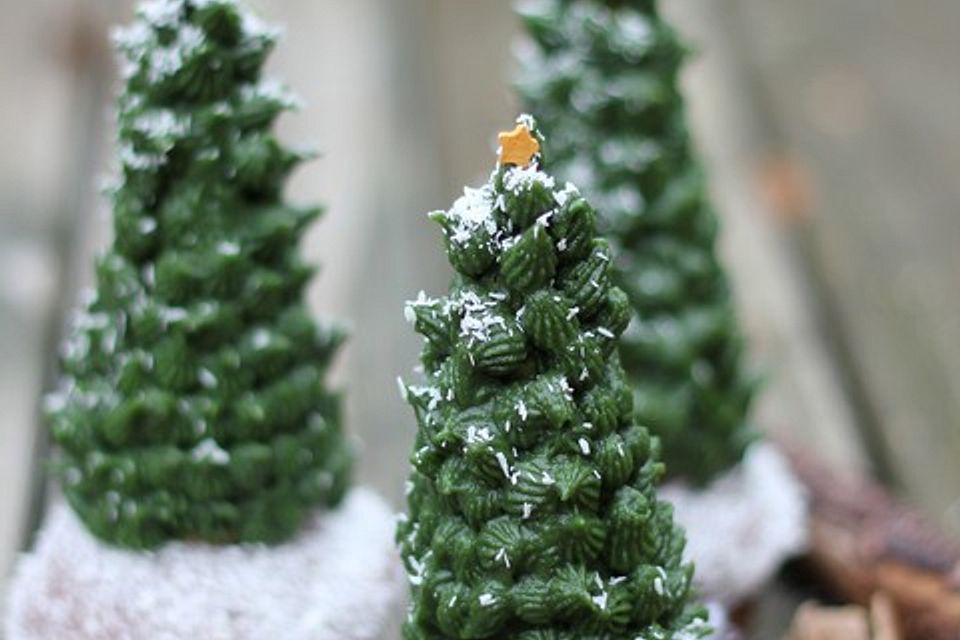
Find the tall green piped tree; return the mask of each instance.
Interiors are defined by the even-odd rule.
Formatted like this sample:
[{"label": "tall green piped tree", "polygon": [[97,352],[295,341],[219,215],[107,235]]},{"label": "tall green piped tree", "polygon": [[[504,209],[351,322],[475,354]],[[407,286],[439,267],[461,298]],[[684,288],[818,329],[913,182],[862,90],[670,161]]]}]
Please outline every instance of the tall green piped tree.
[{"label": "tall green piped tree", "polygon": [[281,194],[288,175],[308,154],[282,146],[270,131],[277,117],[295,105],[294,97],[278,84],[261,78],[261,69],[277,37],[232,0],[155,0],[142,4],[136,21],[116,37],[124,66],[125,85],[118,102],[120,180],[111,193],[115,237],[112,246],[97,260],[95,294],[77,318],[65,351],[63,385],[47,402],[53,435],[63,454],[58,462],[67,499],[92,533],[109,543],[135,548],[151,548],[171,539],[280,542],[294,533],[307,513],[320,505],[336,505],[346,490],[352,458],[341,431],[338,395],[325,387],[325,371],[342,337],[339,329],[318,329],[303,303],[303,291],[314,270],[298,257],[298,239],[321,210],[287,204]]},{"label": "tall green piped tree", "polygon": [[717,218],[708,201],[702,170],[693,152],[677,78],[686,54],[674,30],[662,19],[655,0],[541,0],[520,5],[529,40],[517,86],[527,109],[536,115],[549,141],[545,153],[558,176],[575,181],[597,206],[601,230],[618,250],[614,282],[626,292],[636,318],[622,338],[621,357],[634,393],[638,420],[660,436],[669,473],[702,485],[739,462],[754,434],[746,418],[756,382],[743,368],[742,344],[727,280],[716,254]]},{"label": "tall green piped tree", "polygon": [[685,535],[672,521],[672,508],[656,499],[655,484],[662,472],[655,440],[633,420],[632,397],[616,352],[617,339],[631,318],[625,293],[610,284],[611,252],[607,242],[596,236],[594,211],[573,185],[560,186],[539,168],[539,141],[531,119],[522,117],[516,131],[501,135],[501,160],[486,186],[467,190],[448,211],[432,214],[446,235],[447,253],[456,274],[448,296],[434,300],[422,295],[407,306],[407,317],[425,340],[422,361],[427,384],[402,388],[419,421],[408,491],[409,510],[398,526],[398,542],[413,587],[412,607],[403,633],[406,640],[575,640],[598,639],[664,640],[702,637],[704,623],[687,606],[692,567],[681,562]]}]

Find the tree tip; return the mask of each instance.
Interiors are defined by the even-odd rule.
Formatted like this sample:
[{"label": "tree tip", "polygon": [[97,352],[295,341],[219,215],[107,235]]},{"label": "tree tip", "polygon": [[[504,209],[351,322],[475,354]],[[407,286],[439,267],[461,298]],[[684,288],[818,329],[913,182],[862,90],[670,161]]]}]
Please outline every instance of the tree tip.
[{"label": "tree tip", "polygon": [[540,136],[537,130],[534,118],[526,113],[517,118],[514,130],[502,132],[498,135],[499,146],[499,164],[504,165],[515,165],[522,168],[531,164],[541,152]]}]

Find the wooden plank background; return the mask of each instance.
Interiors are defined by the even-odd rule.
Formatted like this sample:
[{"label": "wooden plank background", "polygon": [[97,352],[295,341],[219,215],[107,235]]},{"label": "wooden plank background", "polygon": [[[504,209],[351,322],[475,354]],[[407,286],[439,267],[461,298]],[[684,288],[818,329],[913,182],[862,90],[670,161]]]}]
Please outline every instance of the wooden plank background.
[{"label": "wooden plank background", "polygon": [[960,278],[960,79],[956,73],[960,55],[960,4],[950,0],[906,4],[897,0],[813,0],[793,3],[737,0],[730,5],[730,30],[741,49],[741,60],[753,70],[757,100],[764,104],[776,130],[771,151],[789,159],[806,195],[792,232],[819,300],[838,359],[844,367],[847,393],[856,406],[858,421],[881,472],[943,522],[960,532]]},{"label": "wooden plank background", "polygon": [[[954,0],[934,0],[918,5],[890,0],[771,2],[763,0],[664,0],[664,5],[698,52],[685,77],[692,118],[724,224],[722,244],[749,337],[752,361],[769,379],[754,416],[761,427],[779,436],[811,444],[837,465],[876,470],[946,523],[960,526],[960,295],[960,215],[960,147],[959,6]],[[305,98],[308,109],[281,122],[285,139],[316,143],[324,156],[295,176],[292,197],[326,202],[330,211],[306,239],[307,258],[325,265],[309,296],[320,315],[348,319],[355,334],[340,361],[336,380],[348,389],[350,428],[363,448],[357,481],[373,485],[399,507],[414,422],[395,391],[395,376],[411,374],[420,342],[402,319],[402,302],[420,291],[443,292],[449,275],[437,233],[423,213],[449,205],[464,185],[482,181],[491,166],[495,132],[509,124],[517,109],[508,85],[517,26],[508,0],[319,0],[311,2],[255,0],[266,18],[289,25],[270,67]],[[0,436],[0,574],[5,574],[25,526],[37,422],[36,403],[53,350],[46,328],[58,328],[60,305],[74,301],[76,283],[89,282],[90,254],[107,240],[107,215],[93,188],[95,175],[105,172],[112,129],[106,116],[113,68],[101,49],[107,25],[129,14],[129,1],[39,0],[7,4],[0,42],[0,134],[7,148],[0,163],[0,256],[0,401],[6,410]],[[757,636],[768,640],[791,600],[772,598],[763,616],[773,623]]]}]

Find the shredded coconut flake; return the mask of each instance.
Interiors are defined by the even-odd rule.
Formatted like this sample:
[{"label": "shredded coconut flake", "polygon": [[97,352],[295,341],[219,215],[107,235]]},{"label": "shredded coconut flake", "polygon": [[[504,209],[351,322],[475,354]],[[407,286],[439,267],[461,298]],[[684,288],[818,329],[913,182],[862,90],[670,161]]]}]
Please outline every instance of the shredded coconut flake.
[{"label": "shredded coconut flake", "polygon": [[151,47],[145,49],[148,80],[153,83],[158,83],[169,77],[174,75],[182,69],[186,60],[195,55],[206,42],[206,37],[201,28],[191,24],[182,24],[177,31],[177,39],[167,47]]},{"label": "shredded coconut flake", "polygon": [[459,310],[462,315],[460,326],[460,336],[466,339],[469,344],[482,343],[489,341],[495,328],[510,331],[504,317],[493,310],[498,301],[482,299],[475,292],[467,291],[461,293],[455,300],[451,301],[451,305]]},{"label": "shredded coconut flake", "polygon": [[654,579],[653,584],[654,590],[656,594],[662,597],[666,596],[666,591],[663,580],[659,576]]},{"label": "shredded coconut flake", "polygon": [[441,391],[437,387],[427,386],[408,386],[406,389],[407,393],[419,398],[428,398],[427,409],[431,411],[435,410],[443,399]]},{"label": "shredded coconut flake", "polygon": [[255,84],[245,85],[240,88],[241,99],[246,100],[254,100],[258,99],[271,101],[277,103],[285,108],[292,109],[301,108],[303,105],[301,100],[281,82],[275,79],[270,78],[261,80]]},{"label": "shredded coconut flake", "polygon": [[536,128],[535,118],[531,114],[527,113],[523,113],[518,116],[516,120],[516,123],[526,127],[531,132],[535,130]]},{"label": "shredded coconut flake", "polygon": [[503,474],[509,480],[511,477],[511,473],[510,466],[508,462],[504,453],[500,452],[496,452],[495,456],[497,460]]},{"label": "shredded coconut flake", "polygon": [[404,308],[404,316],[408,323],[413,324],[416,322],[416,308],[421,307],[428,307],[436,304],[437,300],[428,297],[422,289],[415,300],[407,301]]},{"label": "shredded coconut flake", "polygon": [[146,0],[141,6],[137,13],[145,20],[156,27],[163,28],[167,28],[174,27],[177,23],[184,5],[183,0]]},{"label": "shredded coconut flake", "polygon": [[529,415],[527,407],[525,403],[521,398],[516,405],[516,409],[522,421],[526,421]]},{"label": "shredded coconut flake", "polygon": [[217,387],[218,381],[215,375],[208,369],[204,368],[200,368],[198,372],[198,379],[203,386],[207,388],[212,388]]},{"label": "shredded coconut flake", "polygon": [[149,217],[144,217],[139,221],[137,226],[139,231],[146,236],[156,230],[157,226],[157,222],[155,218]]},{"label": "shredded coconut flake", "polygon": [[253,332],[252,339],[252,343],[255,349],[260,350],[265,349],[270,344],[271,338],[270,332],[263,328],[258,328]]},{"label": "shredded coconut flake", "polygon": [[524,191],[528,190],[535,184],[539,184],[547,189],[551,190],[555,187],[555,182],[553,178],[537,168],[534,163],[526,167],[513,166],[508,168],[504,176],[503,183],[505,189],[514,195],[518,195]]},{"label": "shredded coconut flake", "polygon": [[579,191],[573,183],[567,182],[564,187],[564,188],[554,193],[554,197],[557,203],[562,207],[573,197],[579,195]]},{"label": "shredded coconut flake", "polygon": [[477,428],[474,426],[469,426],[467,432],[467,444],[473,444],[489,442],[494,438],[488,427]]},{"label": "shredded coconut flake", "polygon": [[224,465],[228,464],[230,460],[230,456],[229,452],[225,450],[212,438],[205,438],[191,450],[191,456],[194,460],[201,461],[208,461],[218,465]]},{"label": "shredded coconut flake", "polygon": [[450,226],[450,241],[462,243],[468,241],[478,230],[482,229],[493,238],[497,235],[497,225],[493,215],[492,193],[488,187],[477,189],[466,187],[463,195],[455,201],[453,205],[446,213]]},{"label": "shredded coconut flake", "polygon": [[237,242],[229,241],[222,241],[217,245],[216,249],[219,254],[225,256],[236,256],[240,254],[241,250],[240,246]]},{"label": "shredded coconut flake", "polygon": [[134,121],[132,128],[152,138],[167,138],[183,136],[189,129],[190,125],[189,116],[178,114],[168,109],[152,109],[140,115]]}]

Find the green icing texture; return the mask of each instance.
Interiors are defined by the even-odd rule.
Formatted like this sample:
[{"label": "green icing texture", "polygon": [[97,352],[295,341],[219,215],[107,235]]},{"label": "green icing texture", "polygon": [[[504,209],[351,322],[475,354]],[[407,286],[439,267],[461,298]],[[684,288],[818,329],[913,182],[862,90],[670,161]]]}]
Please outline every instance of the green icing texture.
[{"label": "green icing texture", "polygon": [[535,163],[528,167],[498,166],[485,186],[467,190],[449,210],[431,215],[443,227],[449,260],[457,272],[447,296],[435,299],[422,295],[406,307],[407,318],[425,339],[422,356],[425,384],[400,386],[418,421],[408,493],[408,512],[401,517],[397,538],[412,587],[412,604],[404,632],[405,640],[504,639],[527,640],[663,640],[701,637],[704,626],[698,612],[687,609],[692,567],[682,562],[684,532],[673,522],[671,506],[657,500],[655,485],[663,471],[656,439],[634,422],[632,398],[615,347],[630,318],[627,298],[610,281],[612,257],[608,243],[596,235],[594,210],[573,185],[560,186]]},{"label": "green icing texture", "polygon": [[230,0],[156,0],[142,4],[135,22],[117,35],[126,85],[118,100],[120,180],[111,192],[115,238],[111,247],[97,260],[95,293],[76,318],[64,351],[62,384],[46,403],[53,436],[63,453],[56,463],[67,498],[87,527],[106,542],[133,548],[152,548],[174,538],[219,542],[280,542],[295,533],[306,514],[317,506],[337,504],[347,488],[352,457],[342,434],[338,394],[325,388],[325,372],[343,336],[339,328],[318,328],[303,303],[303,291],[314,270],[298,257],[298,239],[321,210],[284,203],[282,190],[289,173],[308,155],[281,145],[270,131],[277,117],[295,105],[295,99],[280,84],[261,78],[261,70],[277,36]]},{"label": "green icing texture", "polygon": [[610,277],[627,294],[635,319],[622,338],[620,355],[634,393],[638,420],[661,438],[668,472],[701,485],[738,463],[755,436],[746,418],[756,383],[742,365],[743,348],[727,280],[716,254],[717,218],[709,203],[701,168],[693,153],[677,78],[686,53],[673,29],[661,18],[653,0],[540,0],[520,5],[529,40],[517,88],[528,110],[535,114],[548,139],[544,153],[557,175],[576,182],[598,208],[600,229],[616,247],[617,261]]}]

